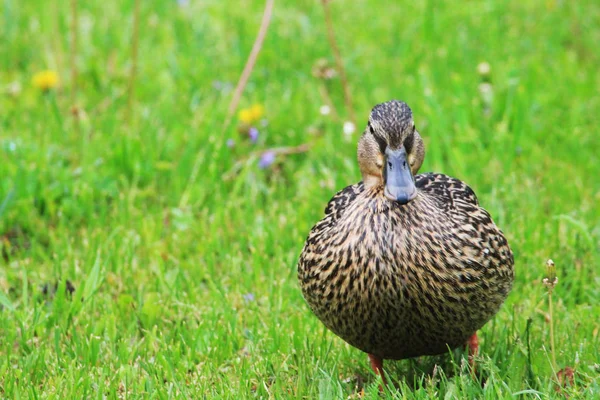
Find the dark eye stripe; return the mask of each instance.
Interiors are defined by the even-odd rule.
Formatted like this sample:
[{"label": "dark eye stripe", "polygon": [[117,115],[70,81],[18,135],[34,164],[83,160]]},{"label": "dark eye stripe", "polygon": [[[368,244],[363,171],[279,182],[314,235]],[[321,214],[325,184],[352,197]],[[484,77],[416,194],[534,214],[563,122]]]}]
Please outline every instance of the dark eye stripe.
[{"label": "dark eye stripe", "polygon": [[379,146],[380,150],[382,154],[385,154],[385,149],[386,151],[387,145],[386,140],[375,134],[373,134],[374,137]]},{"label": "dark eye stripe", "polygon": [[384,154],[387,147],[387,144],[385,139],[380,137],[376,134],[372,125],[371,126],[371,121],[368,121],[368,126],[370,134],[372,134],[378,145],[382,154]]},{"label": "dark eye stripe", "polygon": [[414,130],[413,133],[412,133],[405,139],[404,144],[403,144],[407,152],[409,153],[413,150],[412,149],[414,142]]}]

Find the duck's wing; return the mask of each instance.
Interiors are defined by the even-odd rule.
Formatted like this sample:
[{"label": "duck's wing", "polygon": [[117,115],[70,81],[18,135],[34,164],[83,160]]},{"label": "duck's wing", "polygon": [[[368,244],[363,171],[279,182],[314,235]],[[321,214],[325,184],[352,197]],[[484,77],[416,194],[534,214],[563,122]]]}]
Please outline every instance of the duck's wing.
[{"label": "duck's wing", "polygon": [[[469,260],[472,264],[477,263],[484,265],[486,269],[496,270],[495,266],[503,265],[508,267],[499,270],[504,273],[514,274],[512,267],[514,260],[512,252],[502,231],[496,226],[488,212],[479,205],[476,195],[468,185],[461,181],[443,174],[428,173],[415,176],[416,186],[421,190],[427,193],[431,199],[435,199],[439,207],[459,220],[465,221],[458,227],[465,230],[469,225],[478,232],[470,234],[481,249],[489,251],[479,260]],[[507,286],[503,289],[509,290],[511,286]],[[512,283],[512,277],[508,280]]]},{"label": "duck's wing", "polygon": [[423,191],[442,201],[444,208],[450,208],[467,211],[474,208],[479,208],[479,203],[477,197],[472,189],[467,184],[460,180],[444,174],[436,173],[427,173],[415,175],[415,183],[418,188]]},{"label": "duck's wing", "polygon": [[324,218],[314,225],[307,238],[298,263],[298,275],[303,291],[305,298],[311,303],[310,299],[317,294],[316,290],[318,283],[320,266],[319,262],[322,262],[329,267],[334,262],[323,255],[326,253],[334,254],[332,250],[327,248],[330,240],[331,234],[336,232],[336,226],[338,221],[351,204],[364,190],[364,184],[361,182],[354,185],[348,186],[335,194],[326,206]]},{"label": "duck's wing", "polygon": [[319,246],[322,241],[327,240],[327,238],[336,226],[338,221],[354,200],[365,190],[362,182],[348,186],[335,194],[328,203],[325,209],[325,214],[323,218],[313,226],[307,238],[303,254],[308,251],[314,246]]},{"label": "duck's wing", "polygon": [[343,213],[347,208],[350,203],[355,200],[358,195],[364,191],[364,185],[362,181],[358,183],[353,185],[348,186],[336,193],[328,203],[325,209],[325,218],[329,219],[333,222],[338,220]]}]

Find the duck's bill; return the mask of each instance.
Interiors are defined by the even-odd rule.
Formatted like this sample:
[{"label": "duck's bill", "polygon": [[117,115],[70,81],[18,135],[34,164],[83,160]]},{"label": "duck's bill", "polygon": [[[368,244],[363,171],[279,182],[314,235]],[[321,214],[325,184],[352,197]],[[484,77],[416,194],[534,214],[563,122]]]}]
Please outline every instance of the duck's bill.
[{"label": "duck's bill", "polygon": [[385,196],[389,199],[397,202],[401,204],[405,204],[412,200],[417,196],[417,192],[406,151],[403,147],[397,150],[393,150],[388,147],[385,152],[386,156],[385,177]]}]

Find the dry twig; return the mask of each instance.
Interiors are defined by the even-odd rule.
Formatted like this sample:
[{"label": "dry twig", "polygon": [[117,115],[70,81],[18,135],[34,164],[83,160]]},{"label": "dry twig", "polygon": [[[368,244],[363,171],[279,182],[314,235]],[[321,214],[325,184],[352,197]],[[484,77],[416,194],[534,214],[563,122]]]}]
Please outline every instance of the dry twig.
[{"label": "dry twig", "polygon": [[[223,133],[227,129],[235,112],[242,94],[263,44],[271,18],[274,4],[274,0],[267,0],[265,6],[260,28],[256,38],[252,49],[242,73],[234,91],[232,99],[228,108],[228,112],[222,128]],[[196,157],[188,182],[180,200],[179,206],[182,207],[186,205],[189,199],[191,185],[196,181],[199,172],[201,160],[201,152]]]},{"label": "dry twig", "polygon": [[356,126],[356,122],[351,93],[343,63],[343,60],[338,46],[335,37],[329,4],[329,0],[321,0],[324,11],[329,43],[336,61],[338,71],[339,71],[344,93],[344,99],[348,114],[349,113],[351,122]]},{"label": "dry twig", "polygon": [[254,66],[263,44],[271,19],[274,4],[274,0],[267,0],[265,6],[263,16],[259,30],[251,51],[241,75],[235,88],[232,97],[223,126],[223,132],[227,129],[236,110],[240,99]]}]

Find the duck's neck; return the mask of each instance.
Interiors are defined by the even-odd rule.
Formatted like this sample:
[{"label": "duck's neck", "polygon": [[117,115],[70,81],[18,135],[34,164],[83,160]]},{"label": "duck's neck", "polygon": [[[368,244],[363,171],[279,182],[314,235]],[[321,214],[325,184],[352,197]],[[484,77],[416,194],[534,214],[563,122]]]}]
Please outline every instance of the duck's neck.
[{"label": "duck's neck", "polygon": [[377,176],[368,174],[363,174],[363,183],[365,188],[367,189],[379,187],[383,185],[383,180],[381,176]]}]

